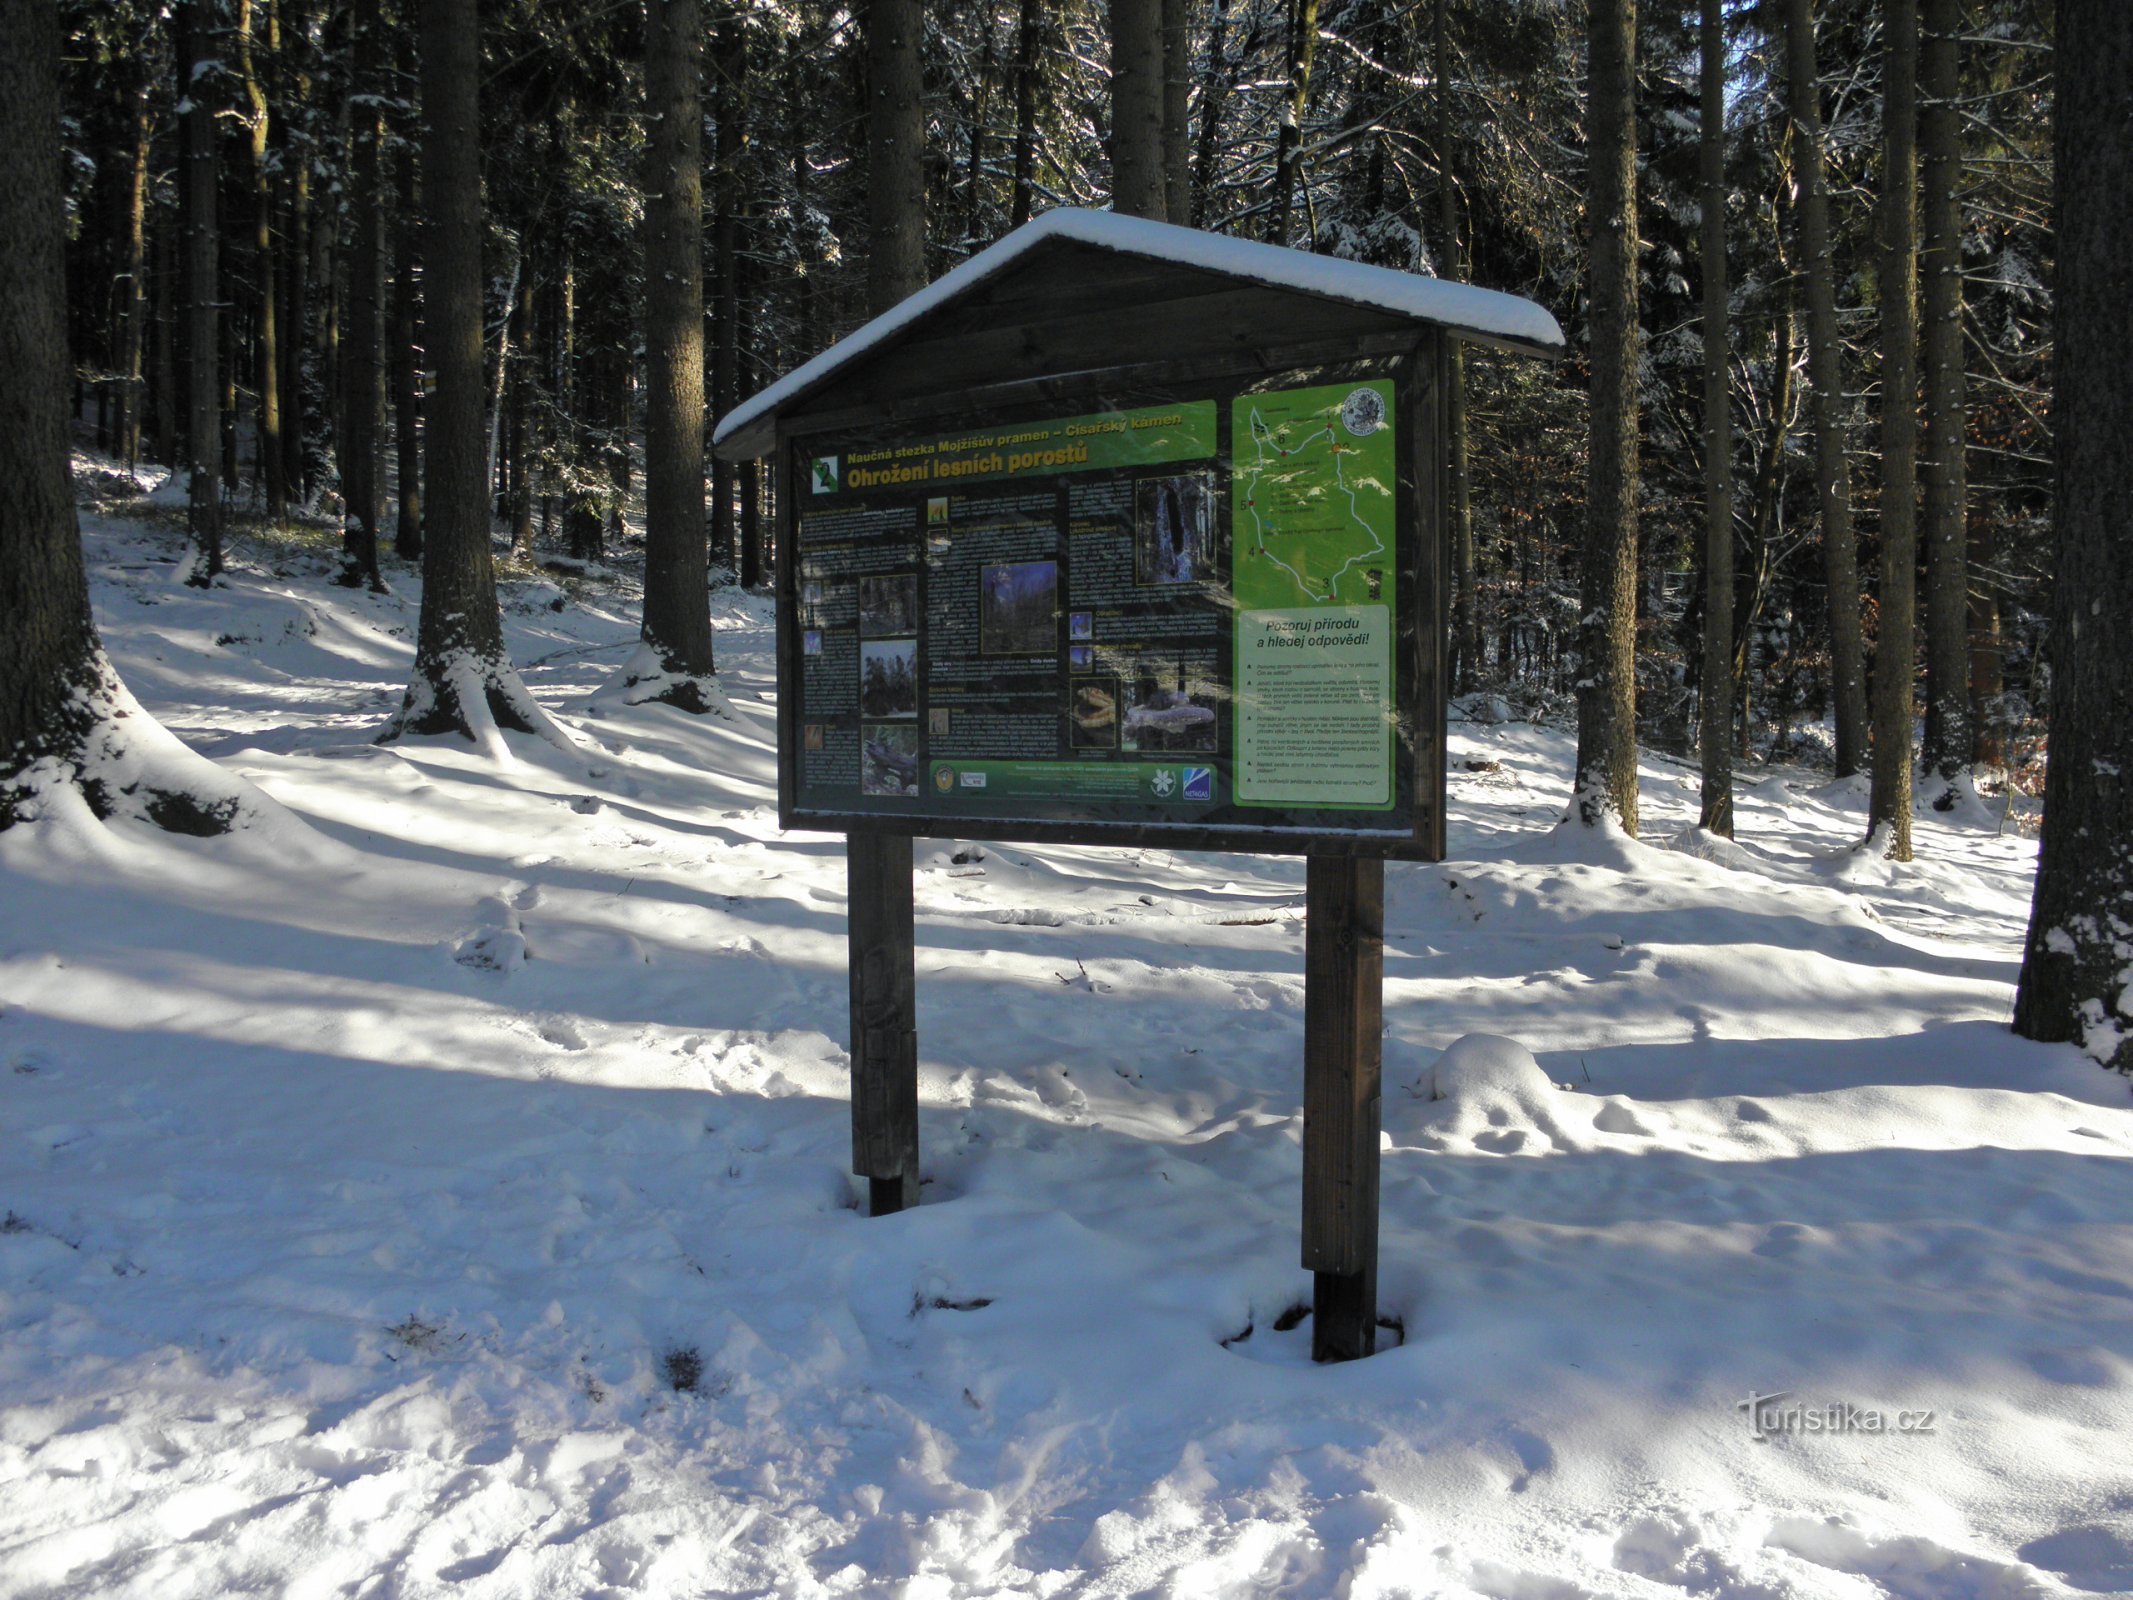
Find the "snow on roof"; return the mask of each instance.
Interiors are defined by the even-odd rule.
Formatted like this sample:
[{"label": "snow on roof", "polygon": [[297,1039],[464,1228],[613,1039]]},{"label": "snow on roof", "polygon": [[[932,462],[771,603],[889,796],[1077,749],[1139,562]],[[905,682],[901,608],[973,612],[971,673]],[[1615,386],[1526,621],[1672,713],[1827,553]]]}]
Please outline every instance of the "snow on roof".
[{"label": "snow on roof", "polygon": [[736,407],[717,423],[713,445],[728,441],[814,389],[949,302],[1003,273],[1026,255],[1056,241],[1071,242],[1299,292],[1443,326],[1457,334],[1526,353],[1552,357],[1563,353],[1565,339],[1549,311],[1524,298],[1450,281],[1100,210],[1059,208],[1025,224]]}]

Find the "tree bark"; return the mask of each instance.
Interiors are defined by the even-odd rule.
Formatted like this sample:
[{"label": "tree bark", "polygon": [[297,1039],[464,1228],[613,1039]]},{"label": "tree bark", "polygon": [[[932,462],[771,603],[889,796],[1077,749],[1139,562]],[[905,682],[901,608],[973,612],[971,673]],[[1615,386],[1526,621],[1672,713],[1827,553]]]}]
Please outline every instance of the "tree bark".
[{"label": "tree bark", "polygon": [[647,0],[647,103],[652,119],[646,146],[645,338],[647,387],[645,492],[646,572],[641,636],[654,672],[679,681],[661,697],[695,713],[709,708],[695,680],[715,670],[708,606],[703,457],[704,436],[701,173],[701,30],[698,0]]},{"label": "tree bark", "polygon": [[175,469],[179,464],[178,392],[180,383],[177,350],[176,308],[179,250],[172,236],[182,229],[182,211],[170,207],[156,228],[151,343],[151,397],[157,457]]},{"label": "tree bark", "polygon": [[522,263],[498,358],[500,372],[508,375],[509,432],[507,457],[510,545],[515,552],[531,548],[533,531],[536,432],[531,401],[534,381],[532,340],[535,320],[535,288],[533,278]]},{"label": "tree bark", "polygon": [[404,147],[397,156],[399,211],[393,227],[396,260],[392,286],[391,373],[394,400],[398,490],[394,553],[404,560],[419,561],[422,551],[421,367],[418,354],[420,340],[418,206],[414,153]]},{"label": "tree bark", "polygon": [[1319,0],[1288,0],[1285,63],[1285,93],[1281,103],[1272,187],[1266,230],[1267,242],[1284,245],[1288,243],[1304,115],[1307,109],[1318,24]]},{"label": "tree bark", "polygon": [[1701,827],[1729,838],[1733,835],[1732,721],[1734,652],[1732,634],[1734,599],[1732,457],[1725,158],[1725,49],[1723,0],[1703,0],[1700,29],[1702,326],[1704,377],[1705,591],[1703,648],[1700,684]]},{"label": "tree bark", "polygon": [[[1454,687],[1463,693],[1478,685],[1482,654],[1478,596],[1478,575],[1471,514],[1463,340],[1446,340],[1446,377],[1447,498],[1454,565],[1455,624],[1452,645]],[[1437,198],[1441,275],[1455,282],[1464,280],[1463,255],[1460,245],[1457,188],[1450,155],[1453,124],[1451,54],[1446,0],[1432,0],[1433,63],[1437,80],[1434,93],[1435,133],[1437,148]]]},{"label": "tree bark", "polygon": [[1192,212],[1190,177],[1190,128],[1191,0],[1162,0],[1163,100],[1162,168],[1164,173],[1167,220],[1180,226],[1190,224]]},{"label": "tree bark", "polygon": [[1109,0],[1110,51],[1112,206],[1118,213],[1160,220],[1166,216],[1167,200],[1163,162],[1165,77],[1163,43],[1164,0]]},{"label": "tree bark", "polygon": [[[272,231],[274,206],[272,172],[268,156],[271,116],[256,56],[254,0],[238,0],[238,38],[244,90],[247,99],[253,226],[251,244],[255,276],[253,308],[255,320],[256,364],[259,398],[256,449],[268,516],[277,522],[287,514],[287,494],[282,457],[278,301]],[[276,43],[270,11],[267,47],[271,53]]]},{"label": "tree bark", "polygon": [[0,830],[41,817],[59,787],[72,788],[99,818],[124,808],[165,829],[201,834],[226,832],[239,807],[231,786],[211,763],[135,737],[149,719],[126,696],[97,643],[69,477],[67,304],[65,277],[66,212],[61,188],[60,8],[41,4],[0,5],[0,145],[9,156],[0,172],[0,373],[0,483],[0,594],[7,596],[5,626],[0,626]]},{"label": "tree bark", "polygon": [[[285,287],[281,308],[281,380],[284,489],[293,500],[308,498],[310,474],[307,451],[314,428],[304,381],[304,360],[310,337],[311,198],[309,161],[304,147],[292,137],[287,144],[287,235],[284,241]],[[290,0],[285,35],[292,109],[308,105],[311,80],[302,63],[309,57],[308,14],[302,0]]]},{"label": "tree bark", "polygon": [[1885,0],[1883,23],[1889,51],[1884,86],[1884,160],[1880,224],[1880,280],[1882,359],[1881,587],[1873,701],[1874,737],[1869,830],[1887,829],[1887,855],[1894,860],[1911,860],[1915,652],[1917,473],[1917,287],[1916,230],[1917,0]]},{"label": "tree bark", "polygon": [[344,507],[340,583],[385,592],[378,561],[385,499],[383,449],[386,409],[383,272],[385,190],[382,156],[383,127],[382,12],[378,0],[356,0],[349,13],[352,71],[350,84],[351,152],[348,205],[347,286],[341,329],[341,427],[337,442]]},{"label": "tree bark", "polygon": [[[738,404],[740,211],[742,200],[740,162],[744,142],[746,65],[745,36],[737,16],[730,11],[715,29],[714,102],[717,119],[714,175],[713,280],[715,286],[712,412],[715,422]],[[712,463],[711,544],[718,560],[731,570],[738,567],[734,494],[735,464],[715,456]]]},{"label": "tree bark", "polygon": [[69,480],[64,215],[61,187],[58,7],[25,4],[0,7],[0,131],[10,158],[0,165],[0,276],[9,288],[0,298],[0,359],[8,378],[0,387],[0,470],[8,489],[0,498],[0,592],[7,594],[7,625],[0,628],[0,831],[17,822],[33,798],[25,771],[41,760],[74,756],[89,728],[81,702],[96,687],[98,649]]},{"label": "tree bark", "polygon": [[1582,566],[1575,808],[1581,822],[1595,826],[1611,812],[1632,835],[1638,827],[1634,654],[1637,596],[1638,487],[1639,483],[1637,365],[1639,335],[1634,98],[1636,11],[1634,0],[1587,0],[1591,53],[1589,190],[1591,341],[1591,430],[1587,519]]},{"label": "tree bark", "polygon": [[2133,613],[2133,563],[2126,559],[2126,530],[2133,525],[2133,453],[2127,450],[2123,420],[2133,413],[2133,265],[2122,240],[2125,196],[2133,191],[2133,11],[2118,0],[2060,0],[2057,15],[2055,146],[2057,256],[2054,419],[2056,568],[2052,602],[2050,744],[2043,840],[2015,1012],[2014,1030],[2030,1039],[2075,1042],[2103,1064],[2133,1073],[2133,985],[2126,980],[2126,941],[2133,922],[2133,647],[2124,623]]},{"label": "tree bark", "polygon": [[1861,595],[1844,436],[1842,355],[1837,323],[1827,164],[1810,0],[1785,0],[1790,108],[1800,147],[1797,164],[1802,181],[1799,201],[1808,320],[1809,372],[1816,451],[1816,475],[1822,521],[1835,721],[1835,772],[1840,779],[1861,771],[1866,759],[1866,689],[1860,621]]},{"label": "tree bark", "polygon": [[187,413],[188,526],[196,548],[187,583],[204,587],[223,569],[220,498],[216,457],[220,428],[218,357],[220,344],[215,105],[219,72],[208,65],[213,59],[214,0],[183,0],[180,16],[180,75],[184,174],[186,199]]},{"label": "tree bark", "polygon": [[920,53],[925,18],[918,0],[871,0],[867,25],[869,104],[868,130],[869,306],[876,316],[925,285],[925,195],[923,110]]},{"label": "tree bark", "polygon": [[1998,556],[1996,525],[1982,516],[1973,525],[1968,540],[1970,587],[1968,602],[1968,684],[1971,724],[1973,729],[1972,760],[1977,765],[1996,768],[2005,764],[2004,648],[1999,590],[1995,574]]},{"label": "tree bark", "polygon": [[1222,107],[1230,85],[1226,65],[1228,0],[1212,0],[1206,73],[1202,81],[1201,105],[1190,187],[1192,226],[1202,224],[1212,189],[1218,147]]},{"label": "tree bark", "polygon": [[483,411],[482,224],[478,98],[480,35],[477,0],[419,0],[427,336],[435,380],[426,444],[426,502],[422,602],[413,675],[402,708],[382,735],[457,733],[502,757],[498,727],[534,732],[562,745],[570,743],[534,704],[505,655],[490,542]]},{"label": "tree bark", "polygon": [[1018,227],[1031,219],[1033,209],[1039,79],[1039,46],[1044,14],[1041,0],[1019,0],[1013,75],[1016,101],[1016,131],[1013,149],[1013,190],[1011,200],[1011,225]]},{"label": "tree bark", "polygon": [[143,359],[147,305],[146,208],[152,132],[147,83],[138,85],[133,96],[133,159],[128,181],[124,221],[124,275],[118,368],[121,381],[117,452],[131,472],[140,454],[141,438]]},{"label": "tree bark", "polygon": [[1922,102],[1920,118],[1923,327],[1927,448],[1923,464],[1923,526],[1928,574],[1926,608],[1927,697],[1922,765],[1937,783],[1936,806],[1952,804],[1952,786],[1972,757],[1968,662],[1967,480],[1965,446],[1967,432],[1960,191],[1962,178],[1957,39],[1961,22],[1959,0],[1925,0],[1922,15]]}]

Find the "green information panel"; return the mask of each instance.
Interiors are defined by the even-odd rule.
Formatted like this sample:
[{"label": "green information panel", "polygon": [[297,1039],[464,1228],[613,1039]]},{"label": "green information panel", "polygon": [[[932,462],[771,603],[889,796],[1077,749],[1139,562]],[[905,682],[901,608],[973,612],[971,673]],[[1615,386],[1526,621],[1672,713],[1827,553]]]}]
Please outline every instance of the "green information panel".
[{"label": "green information panel", "polygon": [[1393,803],[1395,545],[1398,537],[1392,385],[1381,381],[1241,395],[1232,402],[1235,544],[1235,781],[1237,801],[1244,806],[1379,809]]},{"label": "green information panel", "polygon": [[1343,379],[1260,383],[921,432],[881,427],[793,441],[794,559],[783,564],[787,815],[797,826],[911,818],[911,831],[1013,836],[1018,826],[1091,836],[1181,829],[1248,848],[1259,834],[1348,833],[1398,841],[1415,833],[1414,756],[1401,699],[1415,690],[1414,548],[1399,431],[1400,381],[1383,362]]}]

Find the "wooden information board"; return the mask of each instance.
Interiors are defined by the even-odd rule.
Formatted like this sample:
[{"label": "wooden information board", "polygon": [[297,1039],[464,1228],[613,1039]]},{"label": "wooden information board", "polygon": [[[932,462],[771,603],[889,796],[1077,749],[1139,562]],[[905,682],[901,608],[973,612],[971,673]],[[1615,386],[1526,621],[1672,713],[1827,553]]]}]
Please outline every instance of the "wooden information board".
[{"label": "wooden information board", "polygon": [[851,831],[1281,851],[1436,857],[1442,850],[1442,555],[1433,508],[1432,346],[1411,353],[1220,380],[1120,387],[1008,408],[792,434],[784,440],[789,560],[781,562],[781,812],[787,825]]},{"label": "wooden information board", "polygon": [[1437,279],[1105,213],[1058,210],[1030,222],[785,376],[721,421],[715,443],[729,459],[775,454],[779,489],[779,804],[783,825],[847,835],[853,1160],[877,1217],[915,1206],[921,1186],[912,835],[1307,855],[1301,1264],[1313,1274],[1313,1355],[1347,1360],[1375,1349],[1384,858],[1443,859],[1446,713],[1445,378],[1455,338],[1552,358],[1564,344],[1555,320],[1531,302]]}]

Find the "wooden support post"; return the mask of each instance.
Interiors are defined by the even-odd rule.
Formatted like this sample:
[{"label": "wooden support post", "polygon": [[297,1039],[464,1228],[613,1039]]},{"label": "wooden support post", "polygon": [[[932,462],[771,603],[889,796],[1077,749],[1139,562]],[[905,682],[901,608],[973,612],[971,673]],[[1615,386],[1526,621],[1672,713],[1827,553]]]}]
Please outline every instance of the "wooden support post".
[{"label": "wooden support post", "polygon": [[870,1181],[870,1215],[884,1215],[917,1205],[919,1194],[912,849],[909,837],[854,832],[847,839],[853,1170]]},{"label": "wooden support post", "polygon": [[1307,858],[1304,1134],[1302,1265],[1314,1273],[1313,1358],[1321,1362],[1368,1356],[1376,1348],[1384,870],[1381,859],[1313,855]]}]

